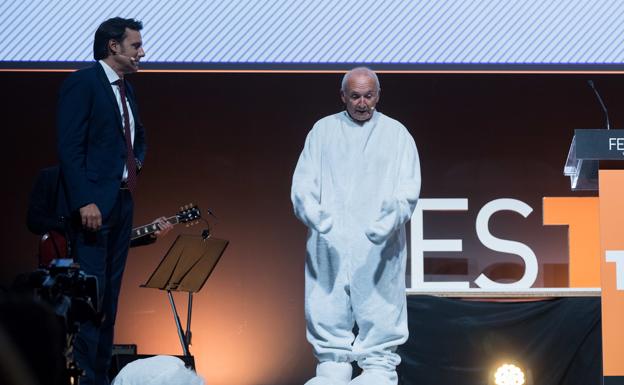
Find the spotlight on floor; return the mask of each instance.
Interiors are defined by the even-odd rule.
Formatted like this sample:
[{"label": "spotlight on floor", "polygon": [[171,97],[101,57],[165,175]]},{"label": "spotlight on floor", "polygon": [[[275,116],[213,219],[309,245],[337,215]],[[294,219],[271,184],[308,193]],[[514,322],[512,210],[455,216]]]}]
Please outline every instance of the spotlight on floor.
[{"label": "spotlight on floor", "polygon": [[518,366],[514,364],[508,363],[504,363],[495,369],[491,378],[494,382],[489,382],[494,385],[529,385],[529,382],[527,382],[527,377],[522,369]]}]

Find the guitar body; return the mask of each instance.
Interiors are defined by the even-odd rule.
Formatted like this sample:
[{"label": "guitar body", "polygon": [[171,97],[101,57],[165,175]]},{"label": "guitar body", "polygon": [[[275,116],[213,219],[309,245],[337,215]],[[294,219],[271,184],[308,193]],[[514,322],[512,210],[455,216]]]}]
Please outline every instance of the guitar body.
[{"label": "guitar body", "polygon": [[39,267],[49,267],[53,259],[59,259],[68,258],[69,251],[67,239],[63,234],[52,230],[41,237],[39,244]]}]

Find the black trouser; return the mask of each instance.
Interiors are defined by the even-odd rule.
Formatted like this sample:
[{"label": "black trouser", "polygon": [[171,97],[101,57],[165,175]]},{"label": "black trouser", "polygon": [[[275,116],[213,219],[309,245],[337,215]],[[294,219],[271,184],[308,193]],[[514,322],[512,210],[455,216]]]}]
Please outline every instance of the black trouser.
[{"label": "black trouser", "polygon": [[74,226],[74,256],[80,267],[86,274],[96,276],[98,281],[98,288],[102,317],[101,325],[90,321],[82,324],[74,342],[74,357],[80,368],[84,370],[85,374],[81,379],[81,385],[109,385],[108,371],[111,360],[115,321],[119,294],[130,242],[132,224],[133,202],[130,192],[126,189],[120,189],[117,200],[109,216],[103,220],[102,228],[96,232],[87,231],[80,226]]}]

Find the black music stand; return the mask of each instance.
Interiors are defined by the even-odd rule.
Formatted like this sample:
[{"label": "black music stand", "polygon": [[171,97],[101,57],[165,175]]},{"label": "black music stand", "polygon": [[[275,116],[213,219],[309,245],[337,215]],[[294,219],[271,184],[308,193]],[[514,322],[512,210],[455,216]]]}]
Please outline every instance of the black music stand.
[{"label": "black music stand", "polygon": [[[205,239],[199,235],[179,235],[174,242],[146,283],[140,287],[154,288],[167,291],[181,344],[184,356],[190,356],[189,347],[191,343],[191,328],[192,295],[201,289],[216,266],[229,242],[230,241],[214,238]],[[182,327],[171,291],[182,291],[188,293],[188,308],[186,333]]]}]

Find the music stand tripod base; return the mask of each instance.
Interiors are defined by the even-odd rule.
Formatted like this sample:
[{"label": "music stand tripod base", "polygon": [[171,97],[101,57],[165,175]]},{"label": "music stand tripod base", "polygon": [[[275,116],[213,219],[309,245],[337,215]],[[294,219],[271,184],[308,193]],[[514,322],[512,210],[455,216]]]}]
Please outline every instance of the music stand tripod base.
[{"label": "music stand tripod base", "polygon": [[[176,239],[146,283],[140,286],[167,291],[184,356],[190,356],[189,345],[191,345],[191,331],[192,295],[200,290],[204,285],[219,261],[229,242],[223,239],[211,238],[205,239],[199,235],[180,234]],[[172,293],[174,291],[188,293],[187,322],[186,331],[183,330]]]}]

